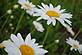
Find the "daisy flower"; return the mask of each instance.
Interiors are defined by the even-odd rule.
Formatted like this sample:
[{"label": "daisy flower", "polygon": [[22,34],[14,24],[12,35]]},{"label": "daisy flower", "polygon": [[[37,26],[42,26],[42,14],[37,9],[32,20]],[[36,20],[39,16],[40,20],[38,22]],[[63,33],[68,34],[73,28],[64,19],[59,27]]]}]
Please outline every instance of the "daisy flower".
[{"label": "daisy flower", "polygon": [[42,45],[38,45],[38,43],[35,43],[36,39],[31,39],[31,34],[28,34],[25,40],[25,42],[23,39],[20,33],[18,33],[16,37],[14,34],[11,34],[11,39],[4,41],[2,42],[3,46],[4,44],[5,50],[8,54],[9,55],[43,55],[49,51],[47,51],[45,50],[40,47],[44,47]]},{"label": "daisy flower", "polygon": [[[67,28],[70,27],[72,22],[68,20],[71,18],[72,18],[72,14],[68,13],[65,12],[65,9],[61,9],[61,6],[59,4],[58,6],[54,8],[52,4],[49,4],[49,6],[43,3],[42,4],[41,2],[42,6],[37,6],[41,9],[36,9],[35,11],[36,13],[32,15],[34,16],[38,16],[40,17],[36,20],[38,21],[42,19],[47,20],[47,23],[48,25],[52,23],[54,27],[56,24],[56,20],[58,20],[63,26]],[[75,34],[73,33],[72,33],[73,35]]]},{"label": "daisy flower", "polygon": [[76,52],[78,50],[81,54],[82,50],[82,44],[78,44],[80,43],[78,41],[73,39],[69,37],[69,39],[67,39],[66,43],[67,43],[72,46],[71,49],[72,51],[74,49]]},{"label": "daisy flower", "polygon": [[37,22],[38,21],[33,21],[33,23],[35,27],[37,30],[38,31],[43,32],[44,30],[44,29],[41,23]]},{"label": "daisy flower", "polygon": [[32,4],[32,2],[30,2],[27,0],[18,0],[18,2],[21,6],[21,8],[27,10],[25,11],[31,15],[34,13],[34,9],[36,8],[35,5]]}]

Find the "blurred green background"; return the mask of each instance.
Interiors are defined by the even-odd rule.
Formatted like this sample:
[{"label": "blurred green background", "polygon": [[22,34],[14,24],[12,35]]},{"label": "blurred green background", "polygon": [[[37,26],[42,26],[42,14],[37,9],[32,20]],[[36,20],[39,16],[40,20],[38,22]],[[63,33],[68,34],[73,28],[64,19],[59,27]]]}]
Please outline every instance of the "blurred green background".
[{"label": "blurred green background", "polygon": [[[37,31],[34,27],[32,22],[37,19],[37,17],[33,17],[28,14],[23,10],[20,7],[20,5],[18,9],[14,9],[13,7],[15,4],[19,4],[16,2],[19,0],[0,0],[0,42],[1,42],[10,38],[10,34],[15,33],[13,34],[21,33],[24,39],[25,39],[25,36],[29,33],[31,32],[32,34],[32,38],[36,38],[37,42],[44,45],[43,49],[44,48],[47,49],[49,52],[45,55],[80,55],[77,50],[76,52],[74,51],[70,51],[70,46],[67,45],[66,42],[65,43],[67,37],[72,37],[72,38],[76,37],[76,40],[77,38],[80,42],[81,44],[82,42],[82,0],[28,0],[34,3],[33,4],[37,5],[41,5],[42,2],[46,4],[52,3],[54,6],[54,7],[58,5],[61,5],[63,9],[65,9],[68,11],[66,12],[71,12],[73,14],[73,18],[71,18],[72,24],[73,26],[72,27],[75,33],[75,36],[70,35],[70,33],[68,33],[68,32],[58,21],[56,25],[57,26],[48,25],[47,26],[46,21],[42,20],[39,22],[42,23],[45,29],[46,30],[42,33]],[[0,49],[0,55],[7,55],[7,53],[2,49]],[[10,14],[5,13],[10,9],[12,10],[12,13]],[[55,42],[55,40],[59,40],[61,42],[57,43]],[[13,18],[11,17],[14,16]]]}]

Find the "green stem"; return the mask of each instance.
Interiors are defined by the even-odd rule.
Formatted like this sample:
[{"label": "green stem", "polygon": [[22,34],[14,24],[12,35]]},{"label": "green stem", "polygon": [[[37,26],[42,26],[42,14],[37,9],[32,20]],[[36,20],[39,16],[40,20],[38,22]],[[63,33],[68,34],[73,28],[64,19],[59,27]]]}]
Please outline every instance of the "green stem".
[{"label": "green stem", "polygon": [[5,17],[7,13],[3,14],[0,18],[0,19],[4,17],[4,15]]},{"label": "green stem", "polygon": [[9,19],[9,15],[6,19],[6,20],[2,26],[0,31],[2,31],[4,27],[8,21]]},{"label": "green stem", "polygon": [[45,35],[44,39],[42,43],[43,46],[48,36],[49,30],[50,30],[50,26],[49,26]]},{"label": "green stem", "polygon": [[73,10],[75,6],[75,0],[72,0],[71,10],[73,11]]},{"label": "green stem", "polygon": [[[6,19],[0,30],[0,32],[3,30],[6,24],[9,20],[9,18],[10,14]],[[7,15],[7,13],[4,14],[4,15],[0,17],[0,19]],[[12,12],[16,11],[14,10],[13,8]]]},{"label": "green stem", "polygon": [[[53,43],[45,47],[45,49],[47,49],[51,47],[55,44],[55,40]],[[64,35],[65,33],[66,35],[66,30],[61,37],[58,39],[61,40],[61,39]]]},{"label": "green stem", "polygon": [[25,13],[25,11],[23,11],[22,15],[21,15],[17,25],[14,33],[16,33],[20,27],[20,24]]},{"label": "green stem", "polygon": [[34,28],[30,33],[32,34],[35,30]]},{"label": "green stem", "polygon": [[[64,55],[66,51],[69,46],[67,45],[62,54],[63,55]],[[74,39],[79,35],[80,31],[80,28],[79,30],[74,37]]]},{"label": "green stem", "polygon": [[81,31],[81,29],[79,29],[79,30],[74,37],[74,39],[78,36]]}]

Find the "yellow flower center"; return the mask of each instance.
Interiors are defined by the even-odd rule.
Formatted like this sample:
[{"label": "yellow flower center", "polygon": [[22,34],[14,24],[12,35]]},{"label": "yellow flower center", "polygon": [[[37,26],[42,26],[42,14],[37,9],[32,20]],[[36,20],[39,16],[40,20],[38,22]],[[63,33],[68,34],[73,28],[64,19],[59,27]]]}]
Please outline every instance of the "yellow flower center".
[{"label": "yellow flower center", "polygon": [[74,43],[73,48],[77,48],[75,49],[79,48],[77,44],[76,46]]},{"label": "yellow flower center", "polygon": [[21,45],[20,48],[19,48],[22,54],[23,55],[34,55],[34,50],[30,47],[27,45]]},{"label": "yellow flower center", "polygon": [[60,16],[59,13],[58,13],[55,11],[49,10],[49,12],[48,10],[46,14],[51,17],[59,17]]},{"label": "yellow flower center", "polygon": [[2,44],[0,44],[0,48],[4,48],[4,45]]},{"label": "yellow flower center", "polygon": [[21,4],[24,6],[29,10],[32,8],[31,5],[30,5],[26,3]]}]

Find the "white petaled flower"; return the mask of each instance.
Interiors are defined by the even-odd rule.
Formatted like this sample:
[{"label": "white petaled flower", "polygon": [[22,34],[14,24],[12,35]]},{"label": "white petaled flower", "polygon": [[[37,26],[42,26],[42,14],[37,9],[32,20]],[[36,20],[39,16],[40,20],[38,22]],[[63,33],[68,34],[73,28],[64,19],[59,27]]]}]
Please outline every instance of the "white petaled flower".
[{"label": "white petaled flower", "polygon": [[40,17],[36,20],[38,21],[42,19],[47,20],[47,23],[48,25],[52,23],[54,27],[56,24],[56,20],[58,20],[63,26],[67,28],[70,27],[72,22],[68,20],[71,18],[72,18],[72,14],[68,13],[66,13],[65,9],[61,9],[61,6],[59,4],[58,6],[54,8],[52,4],[49,4],[49,6],[43,3],[42,2],[42,6],[37,6],[41,9],[36,9],[35,11],[36,13],[32,15],[34,16],[38,16]]},{"label": "white petaled flower", "polygon": [[28,0],[18,0],[18,2],[21,6],[21,8],[27,10],[25,11],[31,15],[34,13],[34,9],[37,7],[31,3],[33,2],[29,2]]},{"label": "white petaled flower", "polygon": [[25,40],[25,42],[23,39],[20,33],[18,33],[16,37],[14,34],[11,34],[11,39],[4,41],[2,42],[3,46],[4,44],[5,50],[8,54],[9,55],[43,55],[49,51],[47,51],[45,50],[40,47],[44,47],[42,45],[38,45],[38,43],[35,43],[36,39],[31,39],[31,34],[28,34]]},{"label": "white petaled flower", "polygon": [[67,43],[72,46],[71,49],[72,51],[74,49],[76,52],[78,50],[81,54],[82,50],[82,44],[78,44],[80,43],[78,41],[73,39],[69,37],[69,39],[67,39],[66,43]]},{"label": "white petaled flower", "polygon": [[38,31],[43,32],[44,30],[44,29],[41,23],[37,22],[38,21],[33,21],[33,24],[37,30]]}]

